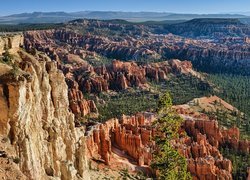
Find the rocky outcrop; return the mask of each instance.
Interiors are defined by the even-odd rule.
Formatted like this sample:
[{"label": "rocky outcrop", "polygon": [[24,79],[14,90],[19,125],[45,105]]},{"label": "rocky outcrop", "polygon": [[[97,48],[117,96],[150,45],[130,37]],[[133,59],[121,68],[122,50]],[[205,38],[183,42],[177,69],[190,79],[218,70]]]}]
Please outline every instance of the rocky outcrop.
[{"label": "rocky outcrop", "polygon": [[107,92],[111,90],[115,91],[124,90],[132,87],[144,89],[149,88],[148,79],[156,81],[162,81],[168,79],[170,74],[176,75],[181,74],[195,76],[200,79],[200,74],[193,70],[191,62],[187,61],[180,61],[176,59],[171,60],[157,63],[152,63],[144,65],[139,65],[134,62],[124,62],[117,60],[113,60],[111,65],[102,66],[98,66],[94,67],[86,63],[79,64],[74,66],[69,64],[65,65],[60,64],[60,69],[62,69],[67,79],[68,85],[70,89],[73,84],[78,90],[78,86],[81,91],[87,93],[96,93]]},{"label": "rocky outcrop", "polygon": [[[190,171],[193,177],[200,179],[204,178],[208,178],[207,172],[213,172],[213,177],[208,176],[213,179],[216,179],[215,173],[219,177],[223,177],[231,179],[231,175],[232,169],[232,163],[228,160],[223,158],[221,154],[218,149],[222,147],[225,148],[233,149],[238,152],[241,152],[245,154],[249,153],[250,144],[248,140],[240,140],[240,132],[238,128],[234,127],[228,129],[224,128],[220,128],[217,121],[208,117],[204,114],[196,112],[187,108],[187,105],[183,105],[179,106],[176,106],[177,111],[185,120],[183,126],[188,136],[192,137],[193,142],[188,140],[175,143],[180,152],[190,159],[191,156],[193,160],[189,162],[188,166]],[[197,166],[201,166],[206,169],[204,171],[200,171]],[[227,108],[231,109],[231,104],[229,107],[227,103],[222,102]],[[202,161],[196,158],[203,158]],[[195,163],[197,165],[189,165]],[[214,97],[209,98],[214,100]]]},{"label": "rocky outcrop", "polygon": [[[25,46],[28,52],[32,54],[36,54],[36,50],[42,51],[46,53],[49,57],[56,61],[58,69],[62,70],[65,76],[69,91],[68,94],[70,106],[69,106],[71,110],[75,115],[77,119],[87,115],[93,115],[98,116],[98,111],[94,102],[95,101],[87,100],[85,99],[82,92],[79,87],[77,80],[74,74],[75,69],[72,67],[76,67],[79,71],[84,72],[92,68],[89,64],[82,60],[79,56],[69,53],[70,49],[60,47],[57,49],[55,45],[57,43],[52,39],[54,30],[48,30],[46,31],[37,31],[26,32]],[[79,50],[79,52],[77,51],[82,56],[87,57],[87,55],[83,52]],[[93,53],[88,54],[93,56]],[[61,62],[66,61],[66,64]],[[32,44],[33,41],[36,44]],[[78,63],[78,66],[74,65]]]},{"label": "rocky outcrop", "polygon": [[10,142],[6,136],[4,136],[0,135],[0,166],[1,170],[0,173],[0,177],[3,179],[14,179],[23,180],[27,180],[27,178],[21,171],[18,165],[20,160],[16,155],[14,147],[10,144]]},{"label": "rocky outcrop", "polygon": [[69,106],[71,110],[78,118],[83,117],[89,114],[93,113],[98,114],[98,111],[94,102],[95,101],[83,99],[85,98],[84,97],[81,91],[79,90],[78,83],[71,79],[66,79],[67,84],[69,89],[68,92],[69,102]]},{"label": "rocky outcrop", "polygon": [[[197,136],[189,135],[191,137],[182,138],[173,142],[174,147],[182,154],[188,159],[188,170],[191,174],[194,180],[195,179],[218,179],[218,177],[222,177],[225,179],[232,179],[231,172],[232,174],[232,162],[229,160],[224,158],[218,149],[218,147],[214,146],[208,141],[209,135],[205,133],[206,134],[202,134],[199,132],[195,135]],[[186,126],[187,121],[185,121],[184,129]]]},{"label": "rocky outcrop", "polygon": [[154,116],[153,115],[149,113],[150,114],[139,114],[135,116],[129,117],[123,116],[121,120],[121,122],[122,126],[118,127],[116,127],[114,133],[113,131],[113,135],[114,145],[126,152],[126,153],[132,157],[137,160],[137,161],[140,166],[145,165],[150,165],[150,163],[152,159],[152,153],[151,148],[154,144],[151,140],[151,139],[154,135],[154,131],[150,126],[153,120],[154,120]]},{"label": "rocky outcrop", "polygon": [[[95,126],[89,131],[87,133],[87,144],[89,157],[94,158],[92,159],[103,161],[106,165],[113,166],[111,165],[117,162],[112,158],[116,152],[112,149],[117,148],[124,152],[140,166],[149,166],[152,159],[152,154],[154,147],[154,143],[152,139],[155,133],[151,126],[152,123],[155,119],[154,115],[145,113],[146,114],[138,114],[135,116],[123,116],[120,120],[116,119],[110,120],[103,124],[99,124]],[[212,134],[216,134],[217,129],[213,132],[209,132],[203,131],[202,127],[197,127],[196,134],[189,134],[189,120],[186,120],[183,126],[190,137],[184,137],[172,141],[172,145],[182,154],[188,159],[188,169],[194,179],[218,179],[216,178],[232,179],[231,172],[232,174],[232,164],[230,160],[224,158],[218,149],[218,147],[210,143],[209,139]],[[229,130],[228,134],[232,135],[233,133]]]},{"label": "rocky outcrop", "polygon": [[140,113],[134,116],[123,116],[120,120],[116,119],[112,119],[108,121],[103,124],[99,124],[92,127],[90,131],[88,131],[86,139],[89,155],[91,157],[95,159],[102,160],[105,164],[109,165],[114,163],[112,158],[113,154],[112,148],[117,148],[126,153],[130,157],[140,166],[149,166],[152,159],[152,155],[151,148],[154,145],[151,139],[153,135],[153,130],[150,126],[151,122],[154,121],[154,115],[150,113]]},{"label": "rocky outcrop", "polygon": [[142,87],[146,86],[146,81],[145,71],[143,68],[132,62],[123,62],[114,60],[111,66],[104,67],[97,67],[92,70],[94,71],[87,73],[90,75],[81,78],[77,78],[79,79],[79,83],[83,90],[89,93],[97,93],[110,90],[123,90],[128,88],[129,87]]},{"label": "rocky outcrop", "polygon": [[184,61],[182,62],[175,59],[173,60],[156,63],[153,63],[145,65],[139,65],[134,62],[124,62],[116,60],[113,60],[111,66],[104,66],[92,68],[85,76],[82,77],[83,71],[75,70],[75,74],[81,74],[77,78],[79,83],[82,90],[88,93],[97,93],[104,92],[110,90],[123,90],[132,87],[147,88],[149,87],[148,83],[148,79],[159,81],[166,80],[170,74],[181,74],[197,76],[199,74],[192,69],[192,64],[188,61]]},{"label": "rocky outcrop", "polygon": [[[184,105],[175,106],[176,111],[185,119],[185,129],[188,134],[193,137],[196,137],[197,133],[206,134],[208,140],[210,144],[216,147],[227,147],[243,153],[249,153],[250,146],[250,142],[247,140],[240,140],[240,132],[239,128],[235,127],[226,128],[225,126],[221,127],[216,119],[215,120],[216,116],[212,117],[208,117],[206,114],[202,113],[203,111],[211,113],[221,110],[227,114],[232,114],[233,112],[237,112],[237,114],[241,114],[241,112],[230,104],[216,96],[197,98],[191,101]],[[232,117],[227,117],[230,118]]]},{"label": "rocky outcrop", "polygon": [[85,144],[84,131],[75,128],[74,119],[74,115],[69,111],[68,90],[63,73],[57,69],[57,65],[47,57],[41,54],[34,56],[28,54],[22,50],[18,50],[14,55],[19,61],[19,69],[3,75],[0,78],[0,117],[1,129],[0,134],[8,138],[15,151],[15,155],[20,159],[19,166],[22,172],[26,175],[28,179],[48,179],[52,178],[69,179],[88,178],[87,169],[87,161],[85,157]]},{"label": "rocky outcrop", "polygon": [[202,133],[202,134],[206,134],[208,139],[209,143],[217,148],[221,146],[229,145],[231,147],[228,148],[232,148],[238,151],[241,151],[245,153],[249,153],[250,143],[249,141],[245,140],[240,140],[239,136],[240,134],[239,129],[234,127],[229,129],[220,129],[218,125],[218,122],[214,120],[186,120],[184,125],[185,129],[188,134],[189,135],[195,138],[197,138],[197,134]]},{"label": "rocky outcrop", "polygon": [[19,47],[24,45],[24,36],[21,34],[8,34],[0,36],[0,55],[6,51],[4,50],[14,50],[14,51],[18,49]]},{"label": "rocky outcrop", "polygon": [[[73,66],[59,64],[59,67],[63,72],[65,76],[66,82],[68,86],[68,88],[69,106],[71,110],[75,115],[77,119],[78,119],[87,115],[93,115],[98,116],[98,111],[94,102],[94,101],[85,99],[83,94],[79,87],[78,83],[76,81],[74,74],[74,69],[71,67]],[[82,71],[86,71],[86,70],[83,65],[80,67],[85,69]]]}]

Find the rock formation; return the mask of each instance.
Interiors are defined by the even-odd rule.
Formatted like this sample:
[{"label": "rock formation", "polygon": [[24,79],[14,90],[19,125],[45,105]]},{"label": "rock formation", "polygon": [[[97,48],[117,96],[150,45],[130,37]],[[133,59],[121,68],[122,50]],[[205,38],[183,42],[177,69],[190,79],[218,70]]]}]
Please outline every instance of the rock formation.
[{"label": "rock formation", "polygon": [[44,179],[55,178],[68,179],[87,178],[87,161],[85,158],[85,144],[84,131],[75,128],[74,119],[74,115],[69,111],[68,90],[63,73],[57,69],[56,63],[50,60],[47,56],[40,54],[33,56],[20,49],[15,52],[19,68],[15,70],[11,70],[0,76],[0,118],[1,128],[0,135],[7,139],[15,150],[14,155],[20,159],[19,168],[28,179]]},{"label": "rock formation", "polygon": [[112,119],[103,124],[99,124],[92,127],[90,131],[88,131],[86,139],[88,151],[90,157],[104,161],[108,165],[112,164],[114,160],[112,157],[112,153],[115,153],[111,150],[114,148],[117,148],[121,150],[131,157],[139,166],[149,166],[152,159],[151,148],[154,145],[151,139],[153,135],[153,130],[150,126],[151,122],[155,119],[153,114],[149,113],[140,113],[134,116],[123,116],[120,120],[116,119]]},{"label": "rock formation", "polygon": [[[222,70],[231,73],[236,73],[240,70],[241,73],[248,74],[249,63],[248,62],[250,56],[249,51],[249,44],[247,38],[250,30],[249,26],[235,22],[226,22],[219,20],[218,24],[210,22],[206,18],[205,22],[201,22],[203,28],[197,28],[197,23],[193,22],[189,22],[192,26],[185,24],[170,25],[174,30],[173,34],[167,34],[166,29],[162,32],[158,26],[142,26],[119,24],[115,24],[103,21],[88,20],[76,21],[68,23],[66,28],[58,28],[53,30],[39,31],[32,31],[25,33],[27,47],[34,47],[40,50],[45,50],[48,52],[58,46],[62,46],[72,54],[76,54],[84,58],[89,53],[99,54],[106,57],[124,60],[130,60],[141,61],[150,60],[169,59],[171,58],[185,60],[187,59],[192,61],[195,67],[207,71],[217,72]],[[206,40],[199,38],[195,39],[196,35],[192,35],[194,29],[198,31],[204,30],[208,36]],[[76,31],[78,28],[86,31],[86,34]],[[173,35],[179,31],[182,36]],[[191,33],[187,33],[187,28],[184,27],[189,27]],[[107,30],[111,34],[117,34],[116,36],[108,35]],[[234,38],[228,34],[238,35]],[[192,38],[185,37],[190,34]]]},{"label": "rock formation", "polygon": [[[123,116],[120,120],[116,119],[110,120],[103,124],[99,124],[95,126],[89,131],[87,133],[87,138],[88,156],[94,159],[102,161],[111,167],[117,162],[113,157],[116,152],[112,149],[117,148],[126,153],[129,157],[133,159],[137,165],[146,167],[149,166],[152,159],[152,152],[154,148],[154,143],[152,139],[154,135],[154,129],[152,129],[151,124],[155,119],[154,115],[145,113],[146,114],[138,114],[134,116]],[[232,164],[230,160],[224,158],[218,149],[218,143],[215,138],[219,138],[217,135],[222,133],[227,134],[225,141],[227,141],[235,136],[235,132],[231,129],[227,130],[223,130],[219,129],[215,121],[197,121],[185,120],[183,127],[189,136],[183,137],[172,142],[173,146],[188,159],[188,169],[194,179],[218,179],[216,178],[232,179],[231,172],[232,174]]]},{"label": "rock formation", "polygon": [[24,36],[21,34],[10,34],[12,35],[7,34],[4,36],[0,36],[0,54],[1,54],[6,51],[5,50],[9,49],[7,50],[12,50],[14,51],[18,49],[19,47],[24,45]]},{"label": "rock formation", "polygon": [[78,83],[75,81],[71,79],[66,79],[66,80],[68,87],[69,106],[71,110],[78,118],[83,117],[89,114],[94,113],[98,114],[98,111],[94,102],[95,101],[83,99],[85,98],[84,97],[82,93],[79,89]]},{"label": "rock formation", "polygon": [[[184,127],[185,127],[185,130],[189,136],[196,137],[198,133],[207,134],[207,139],[209,143],[217,148],[222,147],[228,146],[228,148],[245,153],[249,153],[250,147],[250,142],[247,140],[240,140],[240,133],[239,129],[235,127],[228,128],[224,128],[219,127],[218,121],[210,118],[206,115],[197,111],[198,108],[192,103],[198,102],[202,108],[207,109],[208,104],[211,111],[216,111],[219,107],[227,109],[229,114],[235,110],[239,111],[231,105],[216,96],[212,96],[208,97],[198,98],[193,100],[186,105],[180,105],[175,107],[178,113],[185,119],[186,119]],[[218,107],[215,104],[212,108],[211,104],[215,102],[215,101],[220,102],[220,106]],[[191,107],[194,106],[194,108]]]},{"label": "rock formation", "polygon": [[250,142],[246,140],[240,140],[240,133],[238,128],[234,127],[228,129],[220,128],[217,121],[209,118],[204,114],[198,113],[184,108],[182,108],[186,106],[177,106],[177,111],[185,120],[183,127],[188,136],[194,140],[186,139],[180,140],[174,143],[178,150],[183,154],[189,159],[188,167],[194,179],[202,179],[207,178],[216,179],[219,177],[223,177],[226,179],[231,179],[232,165],[231,161],[224,158],[219,151],[219,147],[227,147],[236,151],[245,153],[249,153]]},{"label": "rock formation", "polygon": [[[71,111],[75,114],[76,118],[80,118],[89,114],[93,114],[98,115],[98,111],[94,102],[90,100],[86,100],[83,95],[82,91],[80,91],[78,83],[76,81],[74,74],[75,69],[73,69],[71,64],[75,63],[79,63],[78,70],[82,70],[83,72],[87,71],[88,68],[91,68],[91,66],[84,62],[79,56],[71,54],[68,54],[68,51],[61,48],[58,49],[57,53],[54,52],[56,51],[52,48],[47,46],[48,43],[52,43],[50,45],[54,44],[55,42],[53,40],[49,40],[47,36],[50,34],[54,34],[52,30],[48,31],[37,31],[41,33],[30,33],[32,32],[26,34],[29,38],[30,39],[25,39],[26,48],[30,53],[35,54],[36,54],[36,49],[45,52],[47,54],[58,63],[57,64],[58,69],[62,70],[65,76],[67,85],[68,85],[68,94],[70,106]],[[30,41],[34,41],[39,39],[41,44],[32,46],[29,43]],[[64,59],[68,64],[61,63]]]},{"label": "rock formation", "polygon": [[[75,75],[81,88],[84,92],[91,93],[96,93],[105,92],[109,90],[123,90],[132,87],[138,87],[144,89],[149,87],[148,83],[148,79],[159,81],[166,80],[170,74],[181,74],[197,76],[200,75],[192,69],[192,64],[186,60],[182,62],[174,59],[175,60],[166,61],[157,63],[153,63],[145,65],[139,65],[134,62],[124,62],[116,60],[113,60],[111,66],[104,66],[92,68],[86,73],[86,69],[75,69]],[[82,76],[83,72],[87,75]]]},{"label": "rock formation", "polygon": [[[85,37],[76,33],[71,32],[67,32],[63,30],[48,30],[46,31],[34,31],[26,32],[25,37],[25,45],[28,50],[35,48],[38,50],[43,51],[50,55],[50,57],[59,62],[63,61],[67,66],[60,64],[60,68],[65,72],[71,71],[72,76],[79,85],[81,91],[88,93],[96,93],[105,92],[109,90],[123,90],[131,87],[148,88],[147,79],[158,81],[166,80],[169,74],[185,74],[200,77],[200,74],[193,70],[191,62],[187,61],[182,62],[176,59],[173,60],[155,63],[149,63],[144,65],[140,65],[135,62],[124,62],[116,60],[113,60],[111,65],[93,67],[85,62],[84,59],[88,59],[86,54],[91,54],[90,51],[95,53],[95,50],[89,50],[91,45],[99,47],[104,43],[105,44],[108,38],[93,37],[91,36]],[[111,50],[117,53],[122,53],[122,50],[115,49],[121,47],[114,43]],[[98,52],[104,53],[108,49],[96,50]],[[57,44],[58,39],[65,44]],[[74,57],[69,60],[68,56]],[[94,40],[88,38],[99,38]],[[83,44],[86,40],[88,44]],[[89,41],[94,43],[90,45]],[[151,51],[147,50],[148,54]],[[131,53],[134,53],[131,49]],[[126,56],[130,56],[127,53]]]}]

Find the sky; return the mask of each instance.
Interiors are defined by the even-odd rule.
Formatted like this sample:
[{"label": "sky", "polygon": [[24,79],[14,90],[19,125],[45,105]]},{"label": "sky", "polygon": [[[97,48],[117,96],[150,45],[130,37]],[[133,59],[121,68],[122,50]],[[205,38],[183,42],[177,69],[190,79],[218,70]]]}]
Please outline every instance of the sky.
[{"label": "sky", "polygon": [[36,11],[43,12],[50,12],[59,11],[72,12],[88,10],[93,11],[130,11],[137,12],[141,11],[160,12],[188,13],[197,13],[202,14],[221,13],[246,12],[250,12],[250,0],[0,0],[1,3],[0,8],[0,16],[6,15],[15,14],[26,12],[32,12]]}]

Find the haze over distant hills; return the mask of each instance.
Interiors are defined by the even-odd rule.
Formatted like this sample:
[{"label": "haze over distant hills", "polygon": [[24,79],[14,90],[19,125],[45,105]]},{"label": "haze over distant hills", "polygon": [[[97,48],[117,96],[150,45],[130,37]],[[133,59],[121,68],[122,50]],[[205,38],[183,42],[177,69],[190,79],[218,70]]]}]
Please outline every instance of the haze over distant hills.
[{"label": "haze over distant hills", "polygon": [[250,16],[250,11],[246,12],[231,12],[228,14],[239,14],[247,16]]},{"label": "haze over distant hills", "polygon": [[241,14],[183,14],[163,12],[132,12],[110,11],[81,11],[79,12],[73,12],[69,13],[65,12],[40,12],[26,13],[16,14],[5,16],[0,17],[0,24],[8,24],[31,23],[59,23],[69,21],[75,19],[81,18],[94,19],[101,19],[105,20],[112,19],[122,19],[130,21],[152,21],[175,20],[190,20],[196,18],[237,18],[246,19],[250,18],[249,16]]}]

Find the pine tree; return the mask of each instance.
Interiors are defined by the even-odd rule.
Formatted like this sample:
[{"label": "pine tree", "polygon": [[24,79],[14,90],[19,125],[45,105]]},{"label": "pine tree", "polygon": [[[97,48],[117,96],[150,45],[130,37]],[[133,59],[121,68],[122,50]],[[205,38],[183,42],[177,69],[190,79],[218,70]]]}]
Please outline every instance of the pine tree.
[{"label": "pine tree", "polygon": [[156,169],[158,173],[157,174],[159,179],[169,179],[173,180],[178,179],[184,180],[191,179],[190,175],[187,171],[187,162],[185,158],[176,150],[175,150],[171,144],[171,141],[179,137],[178,131],[179,131],[181,124],[184,120],[176,114],[172,108],[172,100],[170,94],[166,92],[160,99],[158,105],[158,120],[154,124],[156,130],[155,139],[156,145],[156,149],[153,155],[153,160],[151,164],[152,168]]}]

